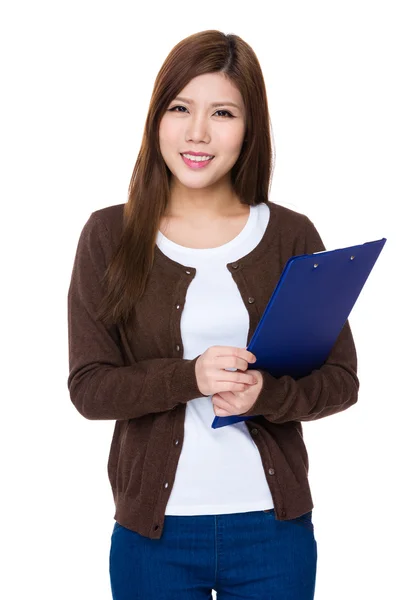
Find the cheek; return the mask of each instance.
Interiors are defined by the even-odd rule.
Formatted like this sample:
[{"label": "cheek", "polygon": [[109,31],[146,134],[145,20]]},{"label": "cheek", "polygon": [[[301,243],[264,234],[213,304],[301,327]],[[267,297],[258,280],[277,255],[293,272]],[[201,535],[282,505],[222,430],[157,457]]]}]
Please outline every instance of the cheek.
[{"label": "cheek", "polygon": [[173,143],[176,143],[178,133],[175,124],[171,120],[163,118],[160,124],[159,131],[159,138],[160,146],[166,146]]},{"label": "cheek", "polygon": [[220,145],[230,156],[238,156],[241,150],[243,142],[243,131],[240,131],[238,127],[238,130],[229,131],[225,133],[221,136]]}]

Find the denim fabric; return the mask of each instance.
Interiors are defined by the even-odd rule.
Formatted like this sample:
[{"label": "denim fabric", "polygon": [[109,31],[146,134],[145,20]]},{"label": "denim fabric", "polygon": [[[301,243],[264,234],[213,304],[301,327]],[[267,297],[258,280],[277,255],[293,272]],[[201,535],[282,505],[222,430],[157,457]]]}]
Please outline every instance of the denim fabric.
[{"label": "denim fabric", "polygon": [[200,600],[213,599],[212,590],[216,590],[217,600],[310,600],[314,597],[317,563],[317,547],[312,520],[312,511],[289,521],[276,521],[274,509],[250,512],[215,515],[181,516],[166,515],[162,537],[156,540],[145,537],[115,522],[111,538],[109,565],[111,587],[114,600]]}]

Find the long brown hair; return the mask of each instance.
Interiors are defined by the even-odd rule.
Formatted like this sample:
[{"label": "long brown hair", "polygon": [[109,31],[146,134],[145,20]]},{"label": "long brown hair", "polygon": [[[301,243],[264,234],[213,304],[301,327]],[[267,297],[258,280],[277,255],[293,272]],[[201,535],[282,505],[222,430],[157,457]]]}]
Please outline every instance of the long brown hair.
[{"label": "long brown hair", "polygon": [[145,124],[141,147],[134,168],[128,190],[128,200],[124,207],[122,236],[105,274],[106,295],[99,308],[98,317],[107,323],[128,323],[135,305],[145,292],[146,285],[153,263],[156,240],[160,222],[168,203],[171,174],[161,154],[158,134],[160,122],[170,103],[193,78],[208,73],[222,72],[239,89],[246,108],[246,120],[245,139],[241,152],[231,171],[231,183],[236,194],[244,204],[255,205],[267,201],[273,166],[273,157],[271,141],[271,129],[265,85],[260,64],[252,48],[239,36],[214,30],[207,30],[192,35],[179,42],[169,53],[156,78]]}]

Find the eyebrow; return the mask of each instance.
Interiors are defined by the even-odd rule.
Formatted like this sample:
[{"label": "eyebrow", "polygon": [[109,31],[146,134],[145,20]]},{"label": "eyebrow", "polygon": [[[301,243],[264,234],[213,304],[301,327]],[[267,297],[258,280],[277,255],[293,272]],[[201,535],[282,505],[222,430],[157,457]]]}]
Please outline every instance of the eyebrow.
[{"label": "eyebrow", "polygon": [[[241,109],[239,105],[233,102],[229,101],[225,101],[221,102],[211,103],[211,107],[229,106],[233,106],[239,109]],[[185,102],[189,104],[194,104],[193,100],[182,97],[177,97],[172,101],[178,101]]]}]

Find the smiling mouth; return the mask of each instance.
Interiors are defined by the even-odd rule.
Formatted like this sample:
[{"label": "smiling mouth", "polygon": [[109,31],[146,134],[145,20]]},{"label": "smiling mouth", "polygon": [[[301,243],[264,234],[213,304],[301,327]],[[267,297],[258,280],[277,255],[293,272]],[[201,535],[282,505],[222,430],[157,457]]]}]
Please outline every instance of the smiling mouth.
[{"label": "smiling mouth", "polygon": [[189,169],[193,171],[198,171],[204,169],[208,169],[209,165],[213,162],[214,158],[214,157],[210,158],[206,160],[193,160],[188,158],[184,155],[180,153],[181,156],[183,161],[187,167]]},{"label": "smiling mouth", "polygon": [[201,156],[209,156],[208,160],[211,160],[216,157],[213,155],[200,155],[200,156],[194,155],[188,155],[189,157],[193,157],[191,158],[187,158],[185,155],[185,153],[180,153],[181,156],[188,159],[189,160],[200,160]]}]

